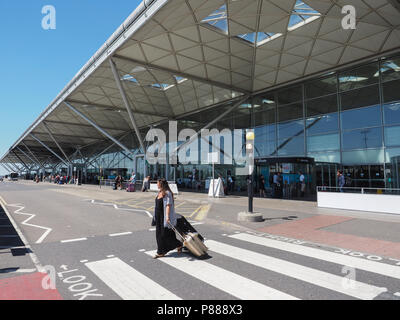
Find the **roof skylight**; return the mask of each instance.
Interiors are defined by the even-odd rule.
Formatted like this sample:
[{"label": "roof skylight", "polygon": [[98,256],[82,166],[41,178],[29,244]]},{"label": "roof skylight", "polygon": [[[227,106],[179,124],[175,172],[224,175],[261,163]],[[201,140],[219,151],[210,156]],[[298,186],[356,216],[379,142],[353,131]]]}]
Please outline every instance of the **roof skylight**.
[{"label": "roof skylight", "polygon": [[248,42],[257,46],[259,46],[265,43],[277,38],[283,34],[279,33],[271,33],[260,32],[256,33],[250,33],[238,35],[237,37]]},{"label": "roof skylight", "polygon": [[319,18],[321,15],[320,13],[309,6],[302,1],[301,0],[297,0],[293,10],[289,21],[288,30],[290,31],[298,28]]},{"label": "roof skylight", "polygon": [[123,76],[121,80],[125,81],[129,81],[134,83],[139,84],[136,78],[135,78],[131,75],[129,74],[127,74]]},{"label": "roof skylight", "polygon": [[227,34],[228,32],[227,10],[226,5],[225,4],[205,18],[200,22],[205,23],[206,23],[214,27]]},{"label": "roof skylight", "polygon": [[150,87],[160,90],[165,91],[175,86],[173,85],[162,83],[153,83],[155,84],[151,84]]}]

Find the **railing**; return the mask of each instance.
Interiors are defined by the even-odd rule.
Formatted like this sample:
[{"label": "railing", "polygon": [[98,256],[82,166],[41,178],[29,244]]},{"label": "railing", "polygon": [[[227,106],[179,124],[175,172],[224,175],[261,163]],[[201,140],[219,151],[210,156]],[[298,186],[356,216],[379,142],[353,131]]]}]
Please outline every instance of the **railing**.
[{"label": "railing", "polygon": [[342,192],[346,193],[367,194],[377,194],[396,195],[400,195],[400,189],[396,188],[380,188],[358,187],[341,187],[343,188],[338,187],[318,186],[317,187],[317,192]]}]

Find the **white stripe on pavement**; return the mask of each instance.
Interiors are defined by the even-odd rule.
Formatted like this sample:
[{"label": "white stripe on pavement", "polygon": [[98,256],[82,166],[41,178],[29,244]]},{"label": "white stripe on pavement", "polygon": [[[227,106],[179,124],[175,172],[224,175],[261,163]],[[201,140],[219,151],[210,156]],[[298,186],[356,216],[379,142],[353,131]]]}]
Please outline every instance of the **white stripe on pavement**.
[{"label": "white stripe on pavement", "polygon": [[308,247],[304,246],[287,243],[248,234],[241,234],[229,236],[231,238],[240,240],[264,246],[281,250],[330,262],[345,266],[350,266],[354,268],[398,279],[400,279],[400,267],[377,262],[344,255],[337,253]]},{"label": "white stripe on pavement", "polygon": [[62,240],[61,243],[68,243],[73,242],[84,241],[88,239],[86,238],[78,238],[78,239]]},{"label": "white stripe on pavement", "polygon": [[[186,255],[181,255],[179,258],[175,257],[170,257],[160,258],[159,260],[187,274],[231,295],[243,300],[298,300],[298,298],[279,291],[219,267],[200,260],[194,260],[190,257]],[[152,256],[156,254],[156,251],[150,251],[145,254]]]},{"label": "white stripe on pavement", "polygon": [[108,259],[99,261],[86,263],[85,265],[94,273],[109,287],[124,300],[180,300],[180,298],[155,282],[142,274],[118,258]]},{"label": "white stripe on pavement", "polygon": [[131,232],[125,232],[123,233],[110,234],[109,236],[111,237],[115,237],[118,236],[129,235],[133,233]]},{"label": "white stripe on pavement", "polygon": [[343,276],[339,276],[290,262],[261,254],[229,245],[211,240],[205,242],[207,247],[212,251],[232,258],[238,260],[269,270],[303,281],[328,289],[361,299],[367,300],[371,300],[388,289],[366,284],[356,281],[349,283],[347,278]]}]

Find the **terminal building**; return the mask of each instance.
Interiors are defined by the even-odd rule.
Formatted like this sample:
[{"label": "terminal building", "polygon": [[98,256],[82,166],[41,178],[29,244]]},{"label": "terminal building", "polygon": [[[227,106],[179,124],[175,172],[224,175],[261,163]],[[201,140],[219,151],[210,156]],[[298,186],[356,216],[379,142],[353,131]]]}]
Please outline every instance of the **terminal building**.
[{"label": "terminal building", "polygon": [[[280,171],[288,185],[297,185],[300,171],[306,176],[307,193],[313,195],[317,186],[337,187],[336,171],[342,169],[350,187],[381,188],[400,188],[400,0],[240,0],[145,0],[140,5],[84,66],[63,90],[0,159],[0,163],[10,172],[18,172],[22,175],[41,175],[60,174],[79,177],[82,183],[98,183],[102,179],[113,179],[117,174],[127,178],[134,171],[139,181],[148,175],[177,181],[180,187],[204,191],[212,174],[212,165],[203,163],[151,164],[144,157],[151,143],[144,138],[151,128],[163,128],[168,135],[168,122],[177,121],[178,130],[189,128],[197,132],[205,128],[254,130],[255,177],[258,185],[258,178],[262,173],[268,188],[270,174]],[[240,164],[215,164],[216,173],[227,179]],[[246,176],[236,176],[231,192],[246,191]],[[210,152],[199,145],[198,156]],[[353,11],[356,17],[355,25],[350,26]],[[342,10],[349,3],[354,11]]]}]

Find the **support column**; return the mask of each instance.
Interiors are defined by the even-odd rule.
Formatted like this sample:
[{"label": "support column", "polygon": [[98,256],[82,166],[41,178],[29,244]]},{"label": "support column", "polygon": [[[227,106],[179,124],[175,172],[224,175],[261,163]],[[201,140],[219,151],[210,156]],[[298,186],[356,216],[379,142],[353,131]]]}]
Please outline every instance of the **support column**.
[{"label": "support column", "polygon": [[35,136],[31,133],[30,135],[32,138],[38,142],[50,152],[60,160],[67,166],[70,165],[56,153],[40,140]]},{"label": "support column", "polygon": [[51,138],[59,149],[64,156],[67,161],[67,162],[71,163],[70,159],[68,157],[64,151],[54,137],[50,130],[45,122],[43,122],[43,125],[46,130]]},{"label": "support column", "polygon": [[137,125],[132,112],[132,108],[131,107],[125,91],[124,89],[114,61],[110,58],[109,62],[115,79],[115,81],[119,90],[124,103],[125,107],[126,108],[132,125],[135,131],[141,147],[144,154],[146,152],[142,137],[141,138],[140,132]]},{"label": "support column", "polygon": [[39,167],[44,167],[44,166],[34,154],[24,142],[21,142],[21,143],[28,151],[36,161],[39,165]]},{"label": "support column", "polygon": [[69,103],[65,101],[64,100],[64,104],[71,110],[83,119],[90,124],[101,133],[112,141],[119,146],[128,153],[134,153],[130,150],[116,139],[101,128],[95,123],[91,120],[86,117],[86,116],[76,109]]}]

